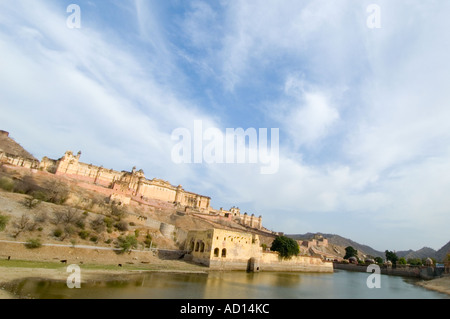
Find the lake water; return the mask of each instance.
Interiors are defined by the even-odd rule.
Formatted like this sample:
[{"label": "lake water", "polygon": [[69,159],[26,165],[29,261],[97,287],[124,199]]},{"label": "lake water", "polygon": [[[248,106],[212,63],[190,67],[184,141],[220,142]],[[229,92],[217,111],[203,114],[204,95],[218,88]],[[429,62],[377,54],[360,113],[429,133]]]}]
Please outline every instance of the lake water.
[{"label": "lake water", "polygon": [[450,298],[447,295],[427,290],[414,284],[415,279],[381,275],[381,289],[369,289],[365,283],[370,274],[337,270],[331,274],[293,273],[264,272],[258,273],[234,272],[213,272],[206,274],[147,273],[105,282],[82,283],[80,290],[67,288],[66,283],[32,279],[17,281],[12,289],[18,296],[41,299],[66,299],[70,298],[85,299],[230,299],[298,299],[317,298],[321,299],[334,298],[341,298],[388,299],[392,298],[409,299]]}]

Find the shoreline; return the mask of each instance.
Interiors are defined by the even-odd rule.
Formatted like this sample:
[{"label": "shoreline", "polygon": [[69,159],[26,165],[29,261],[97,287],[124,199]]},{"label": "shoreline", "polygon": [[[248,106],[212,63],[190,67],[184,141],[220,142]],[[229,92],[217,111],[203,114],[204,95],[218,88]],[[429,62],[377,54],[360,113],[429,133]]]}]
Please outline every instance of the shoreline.
[{"label": "shoreline", "polygon": [[443,277],[434,279],[426,281],[422,281],[415,283],[417,285],[426,289],[433,291],[439,292],[447,295],[450,296],[450,276],[445,276]]},{"label": "shoreline", "polygon": [[[62,266],[56,263],[47,262],[25,261],[17,261],[10,264],[0,263],[0,299],[21,299],[27,297],[14,294],[12,290],[16,281],[28,279],[36,279],[52,281],[65,282],[69,274],[66,272],[67,266]],[[122,280],[128,280],[132,277],[138,275],[153,273],[195,274],[204,275],[214,272],[207,268],[203,269],[182,269],[189,265],[182,262],[172,263],[168,260],[167,263],[161,263],[155,268],[135,268],[129,265],[124,265],[125,269],[107,269],[111,265],[99,264],[92,264],[84,265],[85,269],[82,269],[82,284],[101,281],[105,282],[114,281],[119,278]],[[450,296],[450,275],[444,277],[426,281],[419,281],[412,283],[423,288]]]},{"label": "shoreline", "polygon": [[[24,296],[18,296],[9,290],[14,284],[17,281],[29,279],[38,279],[52,281],[65,282],[70,274],[66,272],[66,267],[54,268],[17,267],[6,267],[0,265],[0,299],[20,299]],[[102,268],[104,269],[88,269],[90,268],[82,270],[82,284],[101,281],[105,282],[114,281],[119,278],[127,280],[130,277],[150,273],[163,273],[186,274],[193,274],[206,275],[210,272],[206,270],[187,270],[172,268],[174,269],[127,269],[117,270]],[[101,267],[103,265],[94,265],[97,267]]]}]

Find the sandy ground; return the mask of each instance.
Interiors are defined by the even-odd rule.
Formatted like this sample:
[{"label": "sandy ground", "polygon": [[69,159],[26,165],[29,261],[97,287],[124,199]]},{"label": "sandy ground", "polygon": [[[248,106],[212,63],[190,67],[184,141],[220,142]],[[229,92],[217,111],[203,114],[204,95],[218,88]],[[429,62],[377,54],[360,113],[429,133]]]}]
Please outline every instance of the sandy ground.
[{"label": "sandy ground", "polygon": [[439,278],[428,281],[425,281],[417,283],[419,285],[425,288],[443,293],[450,295],[450,276],[446,276],[446,277]]}]

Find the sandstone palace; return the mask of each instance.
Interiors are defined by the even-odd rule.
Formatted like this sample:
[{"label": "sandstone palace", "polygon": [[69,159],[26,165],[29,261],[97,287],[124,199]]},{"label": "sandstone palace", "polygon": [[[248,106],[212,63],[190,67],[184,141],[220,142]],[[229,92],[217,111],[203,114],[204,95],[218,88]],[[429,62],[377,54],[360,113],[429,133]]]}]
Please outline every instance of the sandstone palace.
[{"label": "sandstone palace", "polygon": [[[75,154],[71,151],[67,151],[64,156],[56,160],[44,157],[40,162],[28,153],[21,153],[0,149],[0,163],[44,171],[60,176],[66,177],[81,183],[83,187],[94,189],[108,195],[110,199],[121,205],[128,205],[132,201],[150,205],[156,201],[167,203],[187,213],[200,214],[208,218],[218,218],[233,221],[250,228],[257,229],[262,229],[262,216],[257,217],[253,214],[241,213],[239,208],[233,207],[229,210],[211,208],[211,197],[185,191],[181,185],[175,186],[168,182],[160,179],[147,179],[142,170],[138,170],[134,167],[131,171],[118,171],[80,162],[81,152]],[[8,132],[0,131],[0,138],[9,143],[16,143],[9,136]]]}]

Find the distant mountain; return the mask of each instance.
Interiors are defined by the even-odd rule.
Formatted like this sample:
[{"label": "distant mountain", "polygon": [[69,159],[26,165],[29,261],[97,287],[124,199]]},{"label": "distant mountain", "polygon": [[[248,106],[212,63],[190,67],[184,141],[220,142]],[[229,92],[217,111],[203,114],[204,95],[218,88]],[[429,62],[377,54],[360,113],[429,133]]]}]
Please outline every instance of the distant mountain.
[{"label": "distant mountain", "polygon": [[436,258],[436,251],[433,249],[428,247],[424,247],[416,251],[411,250],[405,251],[397,251],[396,253],[399,258],[404,257],[405,259],[414,258],[421,258],[419,259],[426,258]]},{"label": "distant mountain", "polygon": [[351,246],[357,250],[361,253],[365,255],[369,255],[375,257],[380,257],[385,258],[384,252],[378,251],[366,245],[360,244],[352,240],[335,234],[313,233],[308,233],[304,234],[285,235],[296,240],[311,240],[316,235],[321,235],[328,240],[329,243],[337,246],[346,247]]},{"label": "distant mountain", "polygon": [[444,261],[446,258],[447,254],[450,254],[450,240],[449,242],[436,252],[436,260],[439,261]]},{"label": "distant mountain", "polygon": [[416,251],[411,250],[405,251],[399,251],[395,253],[400,257],[404,257],[405,259],[414,258],[433,258],[440,262],[440,261],[444,261],[446,258],[447,254],[450,254],[450,242],[449,242],[437,251],[431,248],[427,247],[423,247],[423,248]]},{"label": "distant mountain", "polygon": [[[375,257],[380,257],[385,258],[385,253],[374,249],[369,246],[358,243],[352,240],[335,234],[315,233],[308,233],[304,234],[285,235],[291,238],[298,240],[309,240],[313,239],[315,235],[321,235],[328,240],[329,243],[335,245],[343,247],[351,246],[357,250],[361,253],[365,255],[369,255]],[[450,252],[450,241],[447,244],[437,251],[433,249],[428,247],[424,247],[416,251],[412,250],[402,251],[396,251],[397,256],[401,258],[402,256],[406,259],[413,258],[434,258],[438,261],[443,261]]]}]

